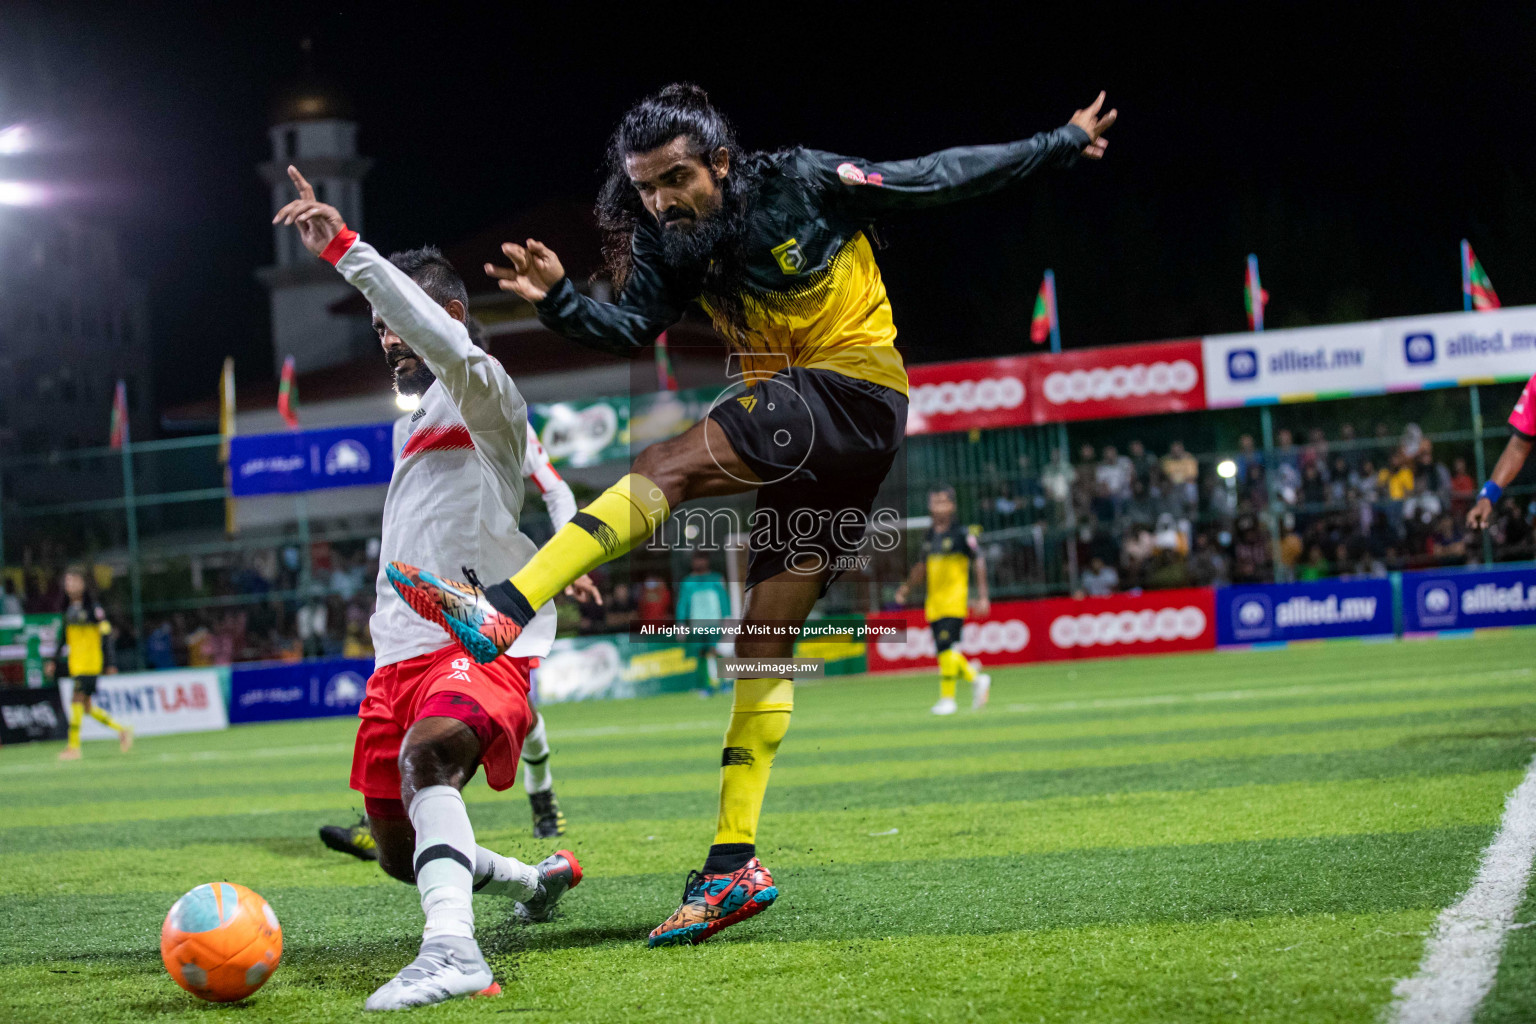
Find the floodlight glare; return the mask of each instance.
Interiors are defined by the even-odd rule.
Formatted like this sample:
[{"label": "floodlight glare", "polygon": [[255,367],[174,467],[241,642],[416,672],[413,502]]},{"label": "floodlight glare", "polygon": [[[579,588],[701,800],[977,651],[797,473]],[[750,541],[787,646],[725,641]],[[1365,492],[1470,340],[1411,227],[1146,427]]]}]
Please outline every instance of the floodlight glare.
[{"label": "floodlight glare", "polygon": [[45,204],[49,197],[48,188],[35,182],[11,181],[0,181],[0,205],[15,206],[36,206]]},{"label": "floodlight glare", "polygon": [[397,394],[395,400],[397,407],[403,411],[410,412],[416,410],[420,404],[420,397],[416,395]]},{"label": "floodlight glare", "polygon": [[1216,469],[1217,475],[1226,480],[1230,480],[1236,477],[1237,471],[1236,463],[1230,459],[1225,459],[1218,463]]}]

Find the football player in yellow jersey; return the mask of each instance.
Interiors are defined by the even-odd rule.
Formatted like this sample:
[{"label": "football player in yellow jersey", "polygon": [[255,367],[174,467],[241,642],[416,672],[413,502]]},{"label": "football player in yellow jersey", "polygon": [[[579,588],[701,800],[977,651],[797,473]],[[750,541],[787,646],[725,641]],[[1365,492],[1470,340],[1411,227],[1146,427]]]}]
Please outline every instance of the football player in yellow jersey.
[{"label": "football player in yellow jersey", "polygon": [[99,674],[116,674],[114,637],[112,626],[105,612],[87,586],[85,569],[71,566],[64,575],[65,603],[63,614],[63,636],[58,655],[56,672],[73,678],[73,697],[70,712],[67,747],[59,755],[59,760],[75,760],[81,757],[80,732],[83,717],[86,713],[119,734],[120,749],[125,752],[132,748],[133,729],[118,723],[93,703]]},{"label": "football player in yellow jersey", "polygon": [[[485,266],[502,288],[533,304],[541,322],[567,338],[608,351],[638,356],[695,301],[707,311],[738,366],[740,379],[694,428],[640,452],[630,473],[574,517],[515,577],[483,587],[450,578],[454,567],[391,566],[393,582],[423,591],[416,602],[434,605],[470,656],[489,663],[507,649],[541,605],[580,575],[641,545],[684,501],[755,491],[744,625],[802,623],[839,572],[859,564],[875,498],[904,436],[908,386],[891,308],[870,240],[872,225],[884,217],[988,194],[1018,182],[1036,170],[1103,156],[1116,111],[1103,112],[1103,94],[1059,128],[1000,145],[958,147],[907,160],[876,162],[802,148],[756,153],[738,146],[733,127],[697,86],[675,83],[629,109],[612,137],[597,215],[618,300],[605,303],[578,291],[553,251],[537,241],[502,246],[511,267]],[[717,833],[702,871],[690,873],[682,907],[650,935],[651,946],[698,942],[768,907],[778,895],[771,876],[755,855],[755,835],[768,774],[794,705],[791,681],[783,678],[738,678],[723,752]],[[737,641],[738,657],[777,658],[792,654],[792,636],[755,636]]]},{"label": "football player in yellow jersey", "polygon": [[[926,581],[925,615],[933,633],[941,673],[940,698],[930,711],[937,715],[949,715],[956,712],[957,680],[964,679],[972,685],[972,709],[984,708],[989,696],[991,676],[976,671],[959,648],[964,620],[970,612],[984,617],[990,610],[984,559],[974,533],[956,519],[957,505],[954,489],[945,486],[932,489],[927,499],[932,524],[924,536],[922,548],[923,559],[915,564],[907,582],[897,590],[897,600],[904,605],[911,589]],[[973,566],[976,574],[976,602],[969,601],[969,582]]]}]

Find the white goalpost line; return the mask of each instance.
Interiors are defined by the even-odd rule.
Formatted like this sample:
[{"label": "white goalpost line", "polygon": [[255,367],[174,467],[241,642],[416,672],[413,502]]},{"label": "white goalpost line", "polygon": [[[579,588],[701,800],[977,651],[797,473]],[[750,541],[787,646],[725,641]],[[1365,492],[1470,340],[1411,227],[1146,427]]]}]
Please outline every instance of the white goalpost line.
[{"label": "white goalpost line", "polygon": [[1476,878],[1462,898],[1439,915],[1416,975],[1399,981],[1394,988],[1394,1001],[1385,1019],[1393,1024],[1469,1024],[1483,998],[1493,987],[1505,939],[1525,893],[1536,848],[1536,760],[1532,761],[1521,783],[1508,797],[1499,829],[1484,853]]}]

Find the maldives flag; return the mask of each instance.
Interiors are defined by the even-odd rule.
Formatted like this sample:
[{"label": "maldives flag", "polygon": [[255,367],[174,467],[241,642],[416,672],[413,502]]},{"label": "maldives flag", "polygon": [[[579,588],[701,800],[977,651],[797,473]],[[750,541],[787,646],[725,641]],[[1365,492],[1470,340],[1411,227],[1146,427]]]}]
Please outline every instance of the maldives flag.
[{"label": "maldives flag", "polygon": [[1269,295],[1261,286],[1256,255],[1250,254],[1247,258],[1247,268],[1245,278],[1245,307],[1247,314],[1249,329],[1253,331],[1262,331],[1264,327],[1264,309],[1269,300]]},{"label": "maldives flag", "polygon": [[1030,338],[1034,344],[1043,344],[1050,338],[1052,330],[1056,325],[1056,306],[1054,290],[1054,274],[1048,270],[1042,280],[1036,299],[1030,327]]},{"label": "maldives flag", "polygon": [[129,441],[129,425],[126,381],[119,379],[116,384],[111,418],[110,445],[112,449],[120,449]]},{"label": "maldives flag", "polygon": [[679,386],[672,364],[667,344],[667,334],[664,330],[657,338],[655,344],[655,362],[658,391],[665,391],[672,392],[677,391]]},{"label": "maldives flag", "polygon": [[1473,252],[1469,243],[1463,240],[1463,256],[1464,262],[1463,285],[1464,294],[1469,296],[1472,308],[1478,311],[1484,311],[1501,308],[1501,304],[1482,265]]},{"label": "maldives flag", "polygon": [[290,355],[285,358],[282,370],[278,403],[278,411],[290,429],[296,430],[299,426],[298,411],[298,396],[296,380],[295,357]]}]

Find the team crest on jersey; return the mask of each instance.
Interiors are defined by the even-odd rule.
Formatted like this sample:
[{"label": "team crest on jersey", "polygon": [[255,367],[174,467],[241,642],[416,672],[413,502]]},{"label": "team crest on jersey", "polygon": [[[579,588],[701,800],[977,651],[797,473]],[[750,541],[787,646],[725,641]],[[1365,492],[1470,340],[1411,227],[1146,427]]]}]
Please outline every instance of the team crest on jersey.
[{"label": "team crest on jersey", "polygon": [[796,238],[791,238],[771,250],[784,274],[791,276],[798,275],[806,266],[807,260]]}]

